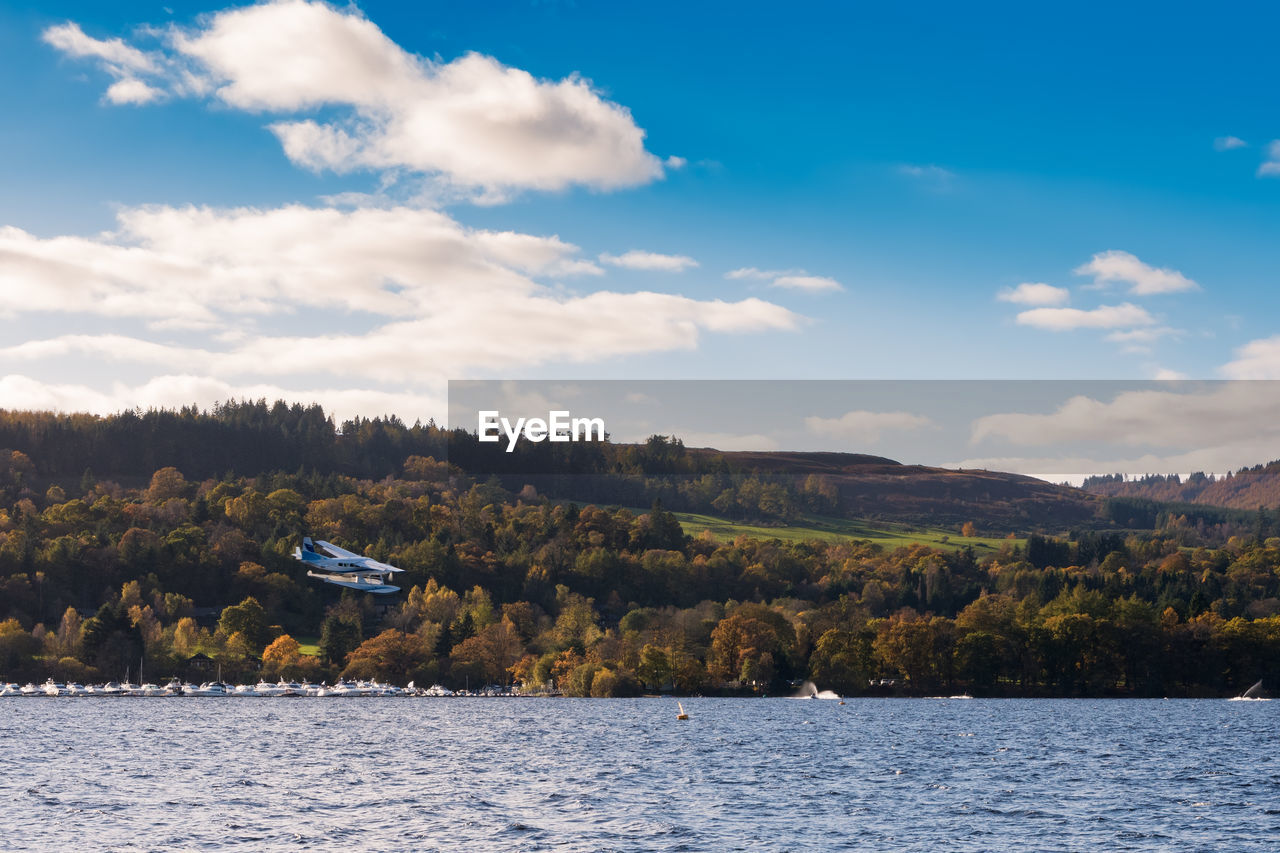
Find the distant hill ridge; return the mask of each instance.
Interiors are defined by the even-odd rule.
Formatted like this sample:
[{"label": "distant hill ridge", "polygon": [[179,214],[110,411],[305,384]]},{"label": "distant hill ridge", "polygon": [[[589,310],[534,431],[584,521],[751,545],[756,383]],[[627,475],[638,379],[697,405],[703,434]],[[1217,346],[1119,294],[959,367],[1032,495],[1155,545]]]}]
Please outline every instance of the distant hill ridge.
[{"label": "distant hill ridge", "polygon": [[1139,497],[1159,501],[1192,503],[1248,510],[1280,507],[1280,460],[1232,472],[1220,477],[1197,472],[1183,479],[1178,475],[1151,475],[1129,480],[1118,474],[1085,479],[1082,489],[1092,494],[1105,497]]},{"label": "distant hill ridge", "polygon": [[[644,504],[656,493],[672,496],[671,508],[678,508],[676,488],[651,485],[652,477],[674,482],[711,476],[722,490],[752,473],[767,479],[796,482],[793,498],[803,497],[809,477],[814,492],[838,491],[838,513],[845,516],[958,526],[970,521],[985,530],[1063,530],[1097,517],[1102,501],[1086,492],[1015,474],[978,470],[952,470],[907,464],[870,454],[831,452],[723,452],[706,448],[687,448],[677,439],[655,435],[642,444],[601,446],[523,445],[512,455],[479,443],[466,432],[447,432],[433,423],[408,425],[393,417],[337,422],[319,406],[260,401],[228,401],[209,409],[130,411],[108,416],[0,411],[0,454],[13,470],[12,484],[18,492],[39,485],[40,492],[56,481],[71,485],[89,477],[144,482],[158,469],[172,465],[193,481],[222,477],[232,472],[255,477],[281,471],[378,479],[404,475],[406,461],[416,457],[445,458],[479,480],[494,472],[517,491],[526,483],[537,483],[539,490],[572,500]],[[715,493],[698,500],[686,494],[684,510],[710,511]]]},{"label": "distant hill ridge", "polygon": [[724,452],[698,449],[689,453],[718,453],[736,470],[802,477],[817,475],[836,485],[844,513],[852,517],[875,517],[923,520],[944,524],[962,524],[966,521],[998,527],[1068,527],[1086,522],[1098,515],[1100,501],[1089,493],[1019,474],[973,469],[958,470],[906,464],[888,458],[864,454],[831,452],[744,451]]}]

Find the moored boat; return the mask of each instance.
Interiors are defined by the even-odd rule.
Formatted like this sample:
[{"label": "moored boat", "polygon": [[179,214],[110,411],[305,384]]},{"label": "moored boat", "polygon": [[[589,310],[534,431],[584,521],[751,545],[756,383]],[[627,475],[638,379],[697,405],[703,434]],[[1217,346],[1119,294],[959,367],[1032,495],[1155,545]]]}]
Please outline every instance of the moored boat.
[{"label": "moored boat", "polygon": [[233,694],[228,690],[228,686],[220,682],[205,682],[198,686],[192,686],[184,687],[183,693],[185,696],[202,697],[224,697]]},{"label": "moored boat", "polygon": [[168,695],[165,689],[151,682],[130,690],[129,695],[143,697],[159,697]]}]

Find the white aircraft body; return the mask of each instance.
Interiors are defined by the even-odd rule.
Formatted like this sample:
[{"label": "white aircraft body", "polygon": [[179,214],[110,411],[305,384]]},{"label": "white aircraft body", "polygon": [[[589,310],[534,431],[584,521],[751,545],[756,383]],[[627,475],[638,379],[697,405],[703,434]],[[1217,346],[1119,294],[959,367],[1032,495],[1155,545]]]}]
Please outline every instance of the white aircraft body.
[{"label": "white aircraft body", "polygon": [[328,583],[355,590],[379,594],[386,594],[399,591],[400,587],[386,583],[387,577],[394,573],[401,573],[402,569],[351,552],[325,541],[304,537],[302,546],[295,549],[293,557],[309,566],[308,576],[320,579]]}]

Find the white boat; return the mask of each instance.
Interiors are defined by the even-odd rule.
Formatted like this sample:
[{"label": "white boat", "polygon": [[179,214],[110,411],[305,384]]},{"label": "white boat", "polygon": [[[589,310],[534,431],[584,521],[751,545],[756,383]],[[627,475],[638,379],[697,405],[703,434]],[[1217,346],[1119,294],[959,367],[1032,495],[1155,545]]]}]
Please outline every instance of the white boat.
[{"label": "white boat", "polygon": [[284,695],[287,688],[277,683],[271,683],[260,680],[253,688],[255,695],[266,697],[278,697]]},{"label": "white boat", "polygon": [[199,686],[188,689],[184,688],[184,695],[198,697],[224,697],[232,694],[227,688],[228,686],[220,682],[205,682]]},{"label": "white boat", "polygon": [[31,696],[44,695],[43,689],[31,683],[27,683],[20,688],[21,695],[26,696]]},{"label": "white boat", "polygon": [[56,682],[50,677],[42,686],[45,695],[54,697],[66,695],[66,685],[62,683]]},{"label": "white boat", "polygon": [[16,683],[6,683],[0,686],[0,697],[5,698],[22,696],[21,688]]},{"label": "white boat", "polygon": [[147,683],[131,690],[129,695],[143,697],[159,697],[167,695],[166,690],[155,684],[151,683]]},{"label": "white boat", "polygon": [[86,687],[81,684],[75,682],[66,684],[66,695],[70,696],[81,697],[91,695]]},{"label": "white boat", "polygon": [[324,697],[351,697],[360,695],[359,688],[340,679],[335,685],[322,688],[317,695]]},{"label": "white boat", "polygon": [[261,695],[252,685],[236,685],[231,693],[231,695],[238,697],[257,697]]}]

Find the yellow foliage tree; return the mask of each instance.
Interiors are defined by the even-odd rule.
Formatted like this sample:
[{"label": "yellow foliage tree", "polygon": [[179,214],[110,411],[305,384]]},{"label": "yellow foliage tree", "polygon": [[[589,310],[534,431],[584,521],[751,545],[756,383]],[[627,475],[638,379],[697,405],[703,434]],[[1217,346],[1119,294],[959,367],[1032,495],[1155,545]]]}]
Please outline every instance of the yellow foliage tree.
[{"label": "yellow foliage tree", "polygon": [[264,677],[269,675],[292,678],[297,677],[300,672],[306,668],[300,645],[297,640],[287,634],[283,634],[268,645],[264,651],[262,657]]}]

